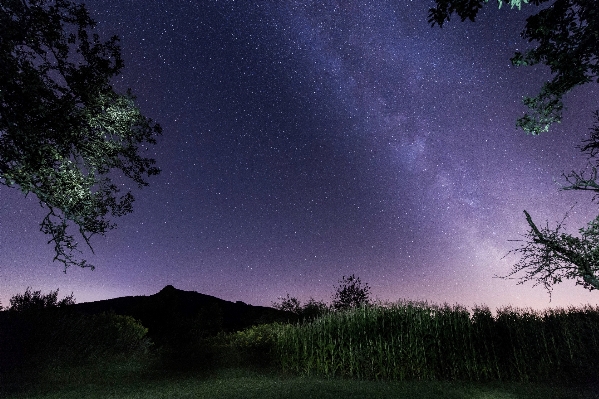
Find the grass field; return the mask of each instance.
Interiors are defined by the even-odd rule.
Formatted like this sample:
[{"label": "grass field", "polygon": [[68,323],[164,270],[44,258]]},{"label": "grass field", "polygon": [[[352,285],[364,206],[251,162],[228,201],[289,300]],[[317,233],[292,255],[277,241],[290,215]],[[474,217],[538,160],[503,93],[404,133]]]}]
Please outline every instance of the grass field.
[{"label": "grass field", "polygon": [[8,399],[77,399],[114,398],[125,399],[194,398],[237,399],[250,398],[262,399],[287,398],[291,399],[328,398],[408,398],[415,399],[450,398],[495,399],[540,398],[576,399],[599,398],[598,387],[559,387],[530,383],[472,383],[425,381],[381,382],[342,379],[327,379],[284,375],[279,372],[246,368],[222,369],[211,373],[193,372],[164,373],[156,371],[147,371],[140,365],[129,365],[128,367],[63,370],[58,370],[52,375],[46,375],[43,384],[27,387],[25,391],[5,396]]},{"label": "grass field", "polygon": [[145,328],[131,318],[114,315],[57,318],[36,316],[11,325],[13,343],[25,333],[27,346],[31,346],[22,370],[12,374],[0,374],[0,397],[9,399],[90,398],[344,398],[431,398],[514,399],[519,398],[598,399],[599,308],[574,308],[536,313],[508,308],[500,311],[494,318],[486,308],[475,309],[471,316],[463,307],[434,306],[405,303],[392,306],[361,308],[345,312],[327,313],[314,320],[295,325],[274,323],[260,325],[241,331],[193,340],[182,346],[148,347]]},{"label": "grass field", "polygon": [[[559,379],[562,383],[599,381],[599,308],[590,307],[546,310],[542,312],[508,307],[499,310],[495,318],[487,307],[476,307],[472,314],[462,306],[443,306],[413,303],[402,303],[389,306],[366,306],[343,312],[329,313],[312,322],[301,325],[283,325],[275,329],[273,341],[277,349],[278,358],[284,369],[300,374],[329,377],[340,376],[359,379],[392,381],[427,380],[553,382]],[[268,331],[264,325],[262,336]]]}]

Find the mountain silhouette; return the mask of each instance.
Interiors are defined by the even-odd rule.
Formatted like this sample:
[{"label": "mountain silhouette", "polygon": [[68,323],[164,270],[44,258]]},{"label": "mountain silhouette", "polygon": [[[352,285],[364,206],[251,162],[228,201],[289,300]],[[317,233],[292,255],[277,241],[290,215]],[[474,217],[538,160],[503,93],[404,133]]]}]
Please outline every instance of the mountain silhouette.
[{"label": "mountain silhouette", "polygon": [[155,294],[147,296],[129,296],[91,302],[80,303],[68,306],[73,311],[88,314],[96,314],[104,312],[113,312],[117,314],[131,316],[138,320],[149,330],[147,334],[156,341],[185,340],[199,334],[203,336],[210,336],[222,331],[227,332],[238,331],[254,325],[275,322],[298,322],[298,316],[293,313],[268,307],[248,305],[241,301],[233,302],[192,291],[179,290],[171,285],[166,285],[162,290]]}]

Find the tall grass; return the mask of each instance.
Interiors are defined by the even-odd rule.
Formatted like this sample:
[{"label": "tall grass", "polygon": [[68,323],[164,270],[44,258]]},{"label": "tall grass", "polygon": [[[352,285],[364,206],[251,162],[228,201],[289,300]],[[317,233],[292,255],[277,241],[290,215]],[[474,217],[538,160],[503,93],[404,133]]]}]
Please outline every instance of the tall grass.
[{"label": "tall grass", "polygon": [[276,352],[283,370],[308,375],[383,380],[446,380],[539,382],[559,380],[565,382],[587,381],[597,377],[599,368],[599,307],[570,308],[537,312],[509,307],[497,310],[497,316],[493,317],[488,307],[474,307],[472,316],[463,306],[439,306],[420,303],[405,302],[386,306],[365,306],[342,312],[330,312],[311,322],[294,325],[281,325],[277,326]]}]

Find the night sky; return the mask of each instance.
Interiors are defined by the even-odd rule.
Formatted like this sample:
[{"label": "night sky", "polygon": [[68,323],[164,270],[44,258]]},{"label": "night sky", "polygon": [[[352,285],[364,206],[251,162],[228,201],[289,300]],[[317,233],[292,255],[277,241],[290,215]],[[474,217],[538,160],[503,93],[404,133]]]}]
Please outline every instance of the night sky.
[{"label": "night sky", "polygon": [[529,211],[538,226],[555,226],[575,203],[565,229],[574,234],[599,212],[591,193],[558,191],[562,173],[583,168],[587,161],[576,147],[587,135],[599,97],[594,85],[576,89],[565,98],[564,122],[537,138],[516,129],[515,121],[525,110],[520,98],[536,94],[549,75],[547,67],[514,68],[508,61],[515,51],[530,48],[519,34],[534,6],[524,6],[521,12],[489,3],[474,23],[453,20],[442,28],[431,28],[426,18],[433,1],[213,1],[93,0],[86,3],[103,39],[119,34],[126,68],[114,83],[121,93],[131,87],[144,114],[162,125],[164,133],[146,155],[155,158],[162,173],[141,190],[131,184],[136,200],[133,213],[115,220],[118,228],[91,240],[96,254],[84,253],[97,270],[69,268],[64,275],[62,263],[52,261],[54,251],[38,228],[45,213],[33,195],[25,198],[19,190],[0,186],[0,302],[6,306],[10,297],[30,287],[45,292],[59,288],[59,298],[73,292],[77,302],[155,293],[168,284],[228,300],[266,306],[288,293],[304,302],[311,297],[329,302],[341,277],[354,274],[370,285],[373,299],[396,302],[399,298],[440,304],[487,305],[492,309],[509,305],[538,309],[599,304],[599,295],[567,281],[554,287],[551,303],[545,288],[492,277],[509,273],[519,256],[507,254],[528,229],[523,210]]}]

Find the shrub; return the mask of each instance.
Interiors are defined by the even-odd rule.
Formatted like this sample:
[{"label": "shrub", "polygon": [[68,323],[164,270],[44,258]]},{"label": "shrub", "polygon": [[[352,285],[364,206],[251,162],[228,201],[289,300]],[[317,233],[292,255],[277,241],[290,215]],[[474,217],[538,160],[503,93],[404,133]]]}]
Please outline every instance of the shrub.
[{"label": "shrub", "polygon": [[148,330],[137,320],[130,316],[120,315],[112,313],[102,313],[91,317],[81,326],[88,331],[89,335],[87,340],[81,339],[85,334],[79,334],[75,336],[71,336],[71,342],[78,339],[82,347],[88,350],[89,358],[103,356],[128,356],[142,354],[146,353],[151,343],[145,338]]},{"label": "shrub", "polygon": [[23,312],[38,311],[44,309],[68,306],[74,304],[75,300],[72,293],[68,296],[59,301],[57,299],[59,289],[52,291],[46,295],[42,295],[40,290],[32,292],[28,286],[24,294],[16,294],[9,300],[10,304],[9,311],[14,312]]},{"label": "shrub", "polygon": [[281,303],[272,302],[273,307],[279,310],[293,312],[291,313],[299,314],[301,310],[300,306],[300,302],[298,299],[287,294],[286,298],[280,297]]},{"label": "shrub", "polygon": [[300,314],[303,320],[312,320],[325,314],[330,311],[329,307],[322,301],[317,301],[311,297],[308,302],[301,308]]},{"label": "shrub", "polygon": [[363,287],[359,277],[355,277],[353,274],[347,278],[343,275],[343,279],[339,282],[340,284],[333,298],[332,308],[336,310],[342,310],[359,307],[359,306],[370,303],[369,293],[370,287],[366,283]]},{"label": "shrub", "polygon": [[7,353],[2,353],[4,372],[15,370],[40,371],[46,368],[87,364],[100,360],[118,360],[147,354],[151,343],[146,337],[147,329],[132,317],[106,313],[94,315],[88,315],[52,310],[32,313],[12,313],[10,318],[4,320],[1,333],[4,342],[11,350]]},{"label": "shrub", "polygon": [[254,326],[244,330],[219,336],[222,353],[227,359],[228,365],[233,365],[237,366],[248,365],[266,367],[275,365],[276,361],[276,351],[275,347],[280,329],[282,325],[278,323],[273,323],[269,324],[263,324]]},{"label": "shrub", "polygon": [[273,307],[280,310],[288,311],[300,316],[301,320],[311,320],[329,311],[329,307],[322,301],[318,301],[311,297],[306,304],[302,307],[300,302],[298,299],[287,294],[287,298],[280,297],[281,303],[272,302]]}]

